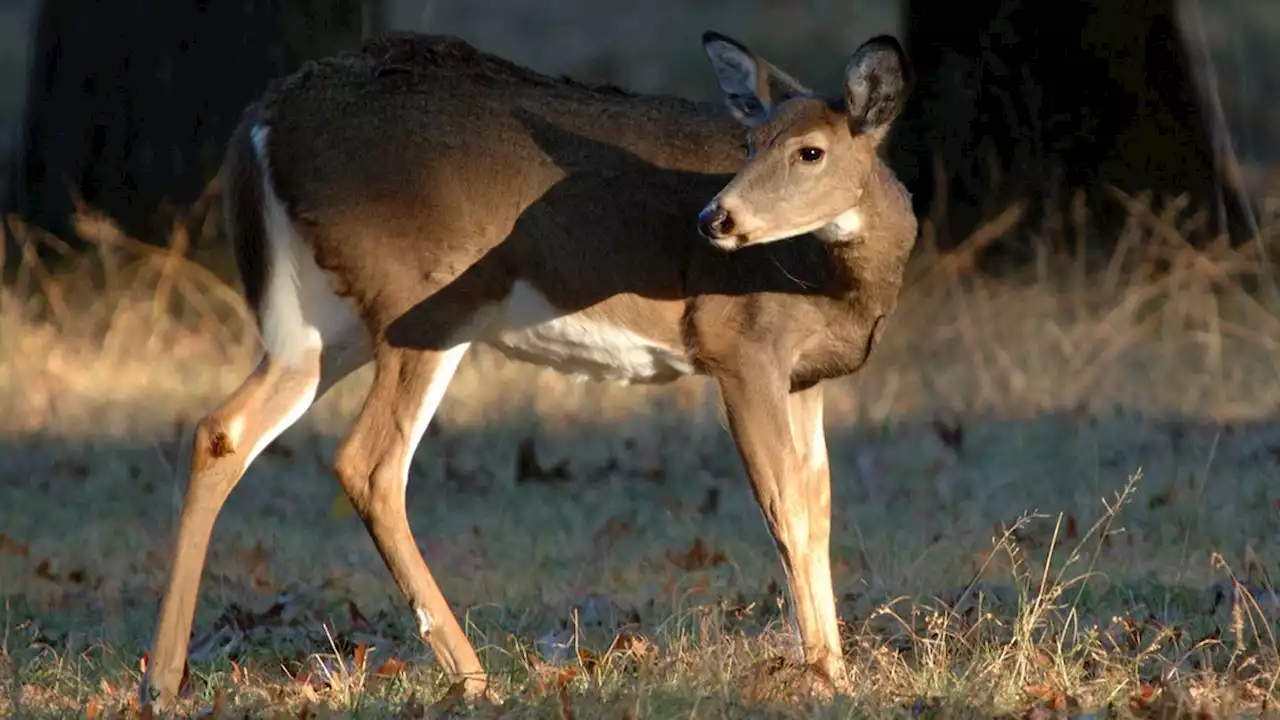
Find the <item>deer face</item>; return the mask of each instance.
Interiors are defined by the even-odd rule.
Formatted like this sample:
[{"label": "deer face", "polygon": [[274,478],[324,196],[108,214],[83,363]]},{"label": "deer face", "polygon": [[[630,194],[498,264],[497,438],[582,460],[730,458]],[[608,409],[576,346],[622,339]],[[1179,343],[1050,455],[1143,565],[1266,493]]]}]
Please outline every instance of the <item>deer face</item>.
[{"label": "deer face", "polygon": [[[873,38],[856,51],[847,65],[843,96],[837,100],[819,97],[734,41],[714,33],[703,35],[705,48],[730,111],[747,129],[748,159],[737,175],[699,214],[698,231],[725,251],[775,241],[829,227],[831,237],[847,238],[856,235],[863,221],[860,206],[867,183],[871,181],[880,145],[905,102],[912,83],[906,58],[898,42],[887,36]],[[770,98],[769,77],[784,85],[785,98],[775,103]]]}]

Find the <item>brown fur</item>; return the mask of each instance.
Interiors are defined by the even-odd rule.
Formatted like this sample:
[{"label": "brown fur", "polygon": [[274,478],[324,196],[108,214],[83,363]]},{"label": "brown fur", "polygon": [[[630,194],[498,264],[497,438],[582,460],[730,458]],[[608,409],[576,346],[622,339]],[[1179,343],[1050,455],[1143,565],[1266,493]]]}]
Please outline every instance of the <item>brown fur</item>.
[{"label": "brown fur", "polygon": [[[744,160],[742,130],[718,107],[671,97],[637,95],[544,76],[475,49],[457,38],[399,35],[374,40],[364,51],[310,64],[263,99],[260,119],[270,128],[268,155],[274,187],[318,260],[377,333],[385,331],[393,344],[442,350],[471,310],[504,296],[517,276],[533,277],[536,287],[560,308],[580,311],[689,351],[700,367],[710,365],[744,333],[798,346],[795,382],[802,385],[854,371],[869,352],[870,330],[879,316],[891,314],[916,229],[908,195],[878,160],[863,241],[834,249],[807,237],[726,254],[696,235],[697,211],[727,183]],[[734,331],[723,339],[706,336],[719,327]],[[235,136],[247,146],[247,131]]]}]

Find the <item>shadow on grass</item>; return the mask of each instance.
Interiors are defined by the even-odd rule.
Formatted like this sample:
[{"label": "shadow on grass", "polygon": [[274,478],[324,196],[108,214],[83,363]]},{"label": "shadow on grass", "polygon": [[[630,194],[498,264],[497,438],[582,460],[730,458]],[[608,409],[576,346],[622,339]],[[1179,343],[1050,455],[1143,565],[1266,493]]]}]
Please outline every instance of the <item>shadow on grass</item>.
[{"label": "shadow on grass", "polygon": [[[833,568],[842,619],[878,644],[910,654],[924,629],[886,619],[886,607],[906,618],[912,611],[895,597],[953,600],[973,582],[1001,616],[1017,618],[1035,601],[1046,560],[1050,584],[1090,578],[1075,602],[1076,622],[1086,624],[1123,612],[1181,625],[1200,638],[1220,625],[1212,585],[1226,576],[1209,561],[1217,551],[1242,572],[1241,546],[1275,531],[1280,430],[1271,422],[1227,426],[1119,411],[1101,416],[1054,412],[1031,418],[914,419],[872,426],[827,420],[833,475]],[[521,652],[552,658],[574,644],[600,653],[623,627],[654,637],[664,652],[706,636],[767,639],[779,629],[782,574],[730,439],[714,419],[642,410],[623,420],[553,425],[525,417],[478,427],[450,424],[429,434],[415,458],[409,492],[410,515],[420,548],[488,664],[520,686],[531,676]],[[10,643],[32,683],[55,676],[51,659],[81,656],[87,676],[130,677],[150,638],[182,492],[183,432],[163,441],[74,440],[41,434],[0,440],[0,591],[5,597]],[[327,467],[341,438],[302,427],[291,430],[254,464],[220,516],[202,586],[192,648],[197,675],[249,659],[301,674],[316,653],[349,653],[362,642],[390,649],[415,663],[426,658],[382,562]],[[689,691],[655,689],[645,702],[692,708]],[[1106,507],[1139,469],[1141,476],[1110,525]],[[1024,522],[1001,543],[999,535],[1036,507],[1050,516]],[[959,716],[992,717],[988,708],[972,707]]]}]

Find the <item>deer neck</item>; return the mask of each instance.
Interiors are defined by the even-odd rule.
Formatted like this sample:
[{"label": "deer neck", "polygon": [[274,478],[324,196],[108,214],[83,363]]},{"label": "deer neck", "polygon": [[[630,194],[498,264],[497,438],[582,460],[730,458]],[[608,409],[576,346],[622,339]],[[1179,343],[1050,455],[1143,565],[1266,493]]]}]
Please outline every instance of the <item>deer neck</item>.
[{"label": "deer neck", "polygon": [[861,296],[876,295],[883,291],[886,297],[895,297],[902,282],[906,264],[914,244],[917,225],[907,192],[895,182],[882,182],[877,176],[856,204],[827,225],[812,232],[815,238],[822,242],[838,268],[847,292]]}]

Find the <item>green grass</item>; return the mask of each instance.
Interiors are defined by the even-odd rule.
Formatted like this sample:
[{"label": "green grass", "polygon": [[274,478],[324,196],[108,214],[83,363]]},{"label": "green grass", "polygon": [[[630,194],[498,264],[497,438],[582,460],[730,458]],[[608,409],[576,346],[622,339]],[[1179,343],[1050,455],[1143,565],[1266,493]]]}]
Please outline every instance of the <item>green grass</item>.
[{"label": "green grass", "polygon": [[[1147,249],[1116,260],[1113,273],[1083,279],[1057,261],[1060,271],[1000,280],[973,276],[928,252],[928,233],[886,342],[859,377],[829,385],[827,425],[834,478],[833,565],[856,693],[827,705],[788,690],[797,673],[769,665],[795,648],[783,622],[780,568],[707,382],[696,378],[649,389],[575,383],[478,351],[465,362],[415,460],[409,494],[411,519],[424,554],[496,680],[503,707],[477,709],[478,716],[525,717],[990,717],[1058,703],[1110,716],[1159,716],[1159,703],[1205,704],[1232,716],[1255,714],[1276,698],[1275,602],[1264,592],[1280,525],[1280,428],[1272,418],[1280,392],[1280,323],[1266,292],[1242,293],[1262,270],[1244,251],[1195,254],[1141,210],[1124,247]],[[243,379],[254,341],[232,288],[218,283],[226,257],[203,258],[213,275],[178,255],[143,251],[88,216],[80,227],[103,251],[55,279],[30,269],[0,300],[0,591],[4,605],[0,715],[71,716],[128,711],[165,579],[192,422]],[[188,707],[298,715],[303,708],[355,717],[403,716],[447,697],[447,684],[412,628],[374,546],[340,497],[328,464],[370,381],[367,369],[340,385],[253,466],[221,516],[201,589]],[[540,467],[566,479],[520,479],[516,456],[532,443]],[[405,672],[387,680],[373,676],[389,659],[405,662]],[[606,652],[618,635],[643,638],[628,652]],[[363,646],[365,673],[342,669]],[[586,652],[556,651],[556,640]]]}]

